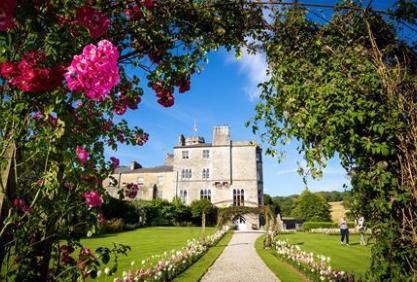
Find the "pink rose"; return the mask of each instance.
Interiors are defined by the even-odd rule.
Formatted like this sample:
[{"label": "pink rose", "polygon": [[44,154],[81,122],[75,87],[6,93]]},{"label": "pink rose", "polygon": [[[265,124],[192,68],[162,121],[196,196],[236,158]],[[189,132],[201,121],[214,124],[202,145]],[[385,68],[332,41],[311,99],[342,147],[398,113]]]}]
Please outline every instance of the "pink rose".
[{"label": "pink rose", "polygon": [[25,213],[25,212],[29,212],[31,211],[31,207],[27,205],[25,201],[24,200],[19,198],[15,198],[12,203],[13,206],[17,209]]},{"label": "pink rose", "polygon": [[75,23],[86,28],[92,38],[98,38],[107,31],[110,25],[110,20],[103,13],[96,9],[88,6],[84,6],[77,9]]},{"label": "pink rose", "polygon": [[39,120],[43,119],[44,117],[43,113],[38,111],[39,112],[35,112],[32,117],[33,119],[38,121]]},{"label": "pink rose", "polygon": [[88,207],[92,208],[93,207],[98,207],[102,205],[103,201],[103,200],[100,194],[96,191],[90,191],[92,192],[87,192],[83,193],[83,196]]},{"label": "pink rose", "polygon": [[132,199],[136,197],[139,190],[139,186],[137,184],[129,183],[126,187],[125,194],[127,197]]},{"label": "pink rose", "polygon": [[76,149],[76,154],[78,159],[82,165],[86,165],[85,164],[89,156],[89,152],[80,146],[77,146]]},{"label": "pink rose", "polygon": [[74,56],[70,66],[67,69],[67,73],[64,75],[66,79],[68,88],[73,91],[83,91],[86,97],[100,102],[106,97],[114,86],[118,84],[120,79],[118,66],[118,62],[117,62],[119,55],[117,48],[110,42],[106,40],[102,40],[96,45],[90,44],[84,47],[82,54]]},{"label": "pink rose", "polygon": [[112,167],[115,169],[119,167],[120,163],[119,159],[115,157],[111,157],[110,159],[112,163]]},{"label": "pink rose", "polygon": [[13,16],[16,5],[16,0],[1,0],[0,3],[0,31],[6,31],[14,27],[14,25],[15,25]]}]

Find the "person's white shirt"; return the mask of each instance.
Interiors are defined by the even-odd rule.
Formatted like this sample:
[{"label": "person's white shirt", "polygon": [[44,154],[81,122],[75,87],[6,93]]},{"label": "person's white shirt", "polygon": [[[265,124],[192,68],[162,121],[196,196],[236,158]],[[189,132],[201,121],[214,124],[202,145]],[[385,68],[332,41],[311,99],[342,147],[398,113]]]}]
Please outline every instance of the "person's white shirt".
[{"label": "person's white shirt", "polygon": [[348,229],[348,227],[346,219],[342,218],[341,218],[339,222],[339,225],[340,229]]},{"label": "person's white shirt", "polygon": [[364,220],[365,222],[364,217],[361,216],[358,220],[358,227],[359,229],[364,228]]}]

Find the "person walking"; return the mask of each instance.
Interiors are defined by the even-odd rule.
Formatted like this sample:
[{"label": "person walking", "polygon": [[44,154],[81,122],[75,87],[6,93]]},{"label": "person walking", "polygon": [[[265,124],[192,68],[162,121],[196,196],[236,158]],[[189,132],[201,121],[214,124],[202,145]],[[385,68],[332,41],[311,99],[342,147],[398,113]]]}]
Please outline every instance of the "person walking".
[{"label": "person walking", "polygon": [[341,244],[344,245],[344,244],[349,245],[349,233],[348,224],[345,216],[344,216],[340,219],[339,224],[341,236]]},{"label": "person walking", "polygon": [[367,245],[366,239],[365,236],[366,227],[365,226],[365,220],[363,216],[360,216],[357,221],[357,227],[360,234],[360,245],[364,245],[363,246]]}]

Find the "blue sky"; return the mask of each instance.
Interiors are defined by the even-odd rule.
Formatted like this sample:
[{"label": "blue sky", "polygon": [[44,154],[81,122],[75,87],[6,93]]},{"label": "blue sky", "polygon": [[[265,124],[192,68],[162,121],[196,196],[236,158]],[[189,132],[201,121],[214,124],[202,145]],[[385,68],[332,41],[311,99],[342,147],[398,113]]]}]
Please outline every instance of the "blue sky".
[{"label": "blue sky", "polygon": [[[255,113],[254,108],[257,101],[256,96],[257,92],[256,85],[265,78],[265,62],[262,55],[250,56],[245,54],[241,60],[236,60],[233,55],[223,50],[209,54],[208,63],[203,72],[192,77],[191,90],[186,93],[177,95],[175,105],[171,108],[164,108],[157,103],[153,91],[145,86],[145,94],[138,110],[130,110],[123,116],[132,126],[137,125],[150,134],[149,142],[143,147],[121,145],[117,152],[106,151],[107,157],[116,156],[120,159],[122,164],[128,164],[134,159],[145,167],[163,164],[164,154],[172,152],[172,148],[176,143],[180,134],[193,135],[193,124],[196,119],[198,130],[198,135],[204,136],[207,142],[211,142],[212,134],[211,130],[214,125],[226,124],[230,126],[232,139],[237,140],[260,140],[252,132],[250,128],[245,128],[244,123]],[[264,189],[266,193],[273,195],[286,195],[298,193],[304,189],[304,185],[300,176],[296,173],[297,161],[303,160],[296,150],[296,142],[285,147],[286,159],[280,164],[269,156],[264,156]],[[338,160],[332,160],[323,179],[319,181],[310,182],[308,187],[312,190],[342,190],[343,183],[349,183],[343,170],[338,164]]]},{"label": "blue sky", "polygon": [[[245,54],[240,60],[236,60],[233,55],[223,50],[219,51],[209,54],[208,61],[203,72],[192,77],[191,90],[187,93],[176,95],[176,104],[171,108],[164,108],[157,103],[153,91],[146,87],[146,82],[144,81],[145,94],[138,110],[133,111],[129,110],[123,117],[128,120],[131,126],[138,125],[151,135],[149,141],[144,147],[131,147],[122,145],[117,152],[106,151],[107,157],[116,156],[120,159],[122,164],[129,164],[133,159],[146,167],[162,164],[165,154],[171,152],[180,134],[193,135],[193,124],[195,119],[198,127],[198,135],[205,137],[207,142],[211,142],[211,130],[214,125],[226,124],[230,126],[232,139],[237,140],[260,140],[253,135],[250,128],[245,128],[244,123],[252,117],[257,100],[258,91],[256,85],[266,78],[265,70],[266,64],[262,54],[252,55]],[[297,173],[297,162],[302,161],[302,157],[296,152],[297,143],[294,141],[282,149],[287,153],[285,159],[280,163],[268,156],[264,156],[264,192],[273,195],[287,195],[300,193],[305,187],[301,177]],[[343,184],[349,184],[349,180],[338,159],[330,160],[321,180],[310,180],[307,185],[311,191],[329,191],[334,190],[343,191]],[[379,4],[385,4],[389,1],[373,1]],[[316,1],[320,3],[327,3],[335,1]]]}]

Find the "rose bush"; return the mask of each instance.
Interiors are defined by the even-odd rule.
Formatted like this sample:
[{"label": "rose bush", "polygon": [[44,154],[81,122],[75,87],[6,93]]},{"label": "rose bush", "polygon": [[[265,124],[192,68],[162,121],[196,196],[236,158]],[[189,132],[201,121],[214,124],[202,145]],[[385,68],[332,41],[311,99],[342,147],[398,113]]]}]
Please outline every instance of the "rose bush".
[{"label": "rose bush", "polygon": [[[151,85],[159,103],[167,108],[173,106],[178,93],[190,91],[192,75],[199,72],[208,51],[224,46],[228,49],[239,46],[245,37],[249,26],[257,24],[262,18],[262,11],[258,7],[237,5],[231,9],[218,5],[216,1],[193,2],[182,0],[177,1],[135,0],[108,1],[58,0],[51,1],[5,0],[0,2],[0,189],[0,276],[9,280],[24,281],[72,280],[96,276],[99,265],[112,263],[109,267],[109,274],[117,270],[116,256],[129,250],[126,246],[117,245],[113,248],[102,248],[87,251],[79,242],[80,237],[86,234],[90,236],[106,221],[101,210],[103,204],[110,200],[101,182],[120,164],[118,158],[104,159],[105,148],[117,150],[119,144],[143,146],[150,136],[138,127],[130,127],[121,116],[128,111],[138,109],[147,84]],[[134,197],[138,190],[137,186],[129,185],[125,196]],[[228,33],[217,33],[219,25]]]}]

